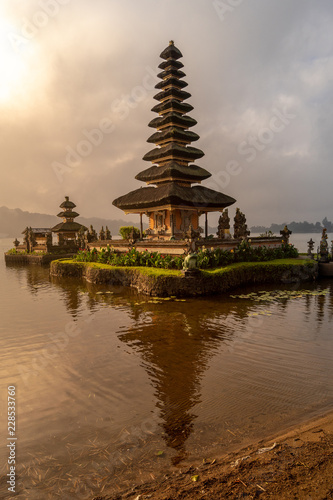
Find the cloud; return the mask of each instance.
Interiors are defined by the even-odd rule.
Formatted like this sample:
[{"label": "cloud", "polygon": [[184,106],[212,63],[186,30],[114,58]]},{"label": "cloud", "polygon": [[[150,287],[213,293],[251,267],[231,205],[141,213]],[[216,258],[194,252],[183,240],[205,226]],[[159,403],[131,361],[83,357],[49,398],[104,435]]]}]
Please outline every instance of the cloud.
[{"label": "cloud", "polygon": [[[333,61],[332,9],[329,0],[317,3],[307,0],[244,1],[227,11],[222,21],[214,1],[198,0],[158,2],[147,0],[137,2],[54,0],[23,2],[8,0],[2,3],[2,37],[7,57],[24,65],[23,77],[11,87],[12,98],[0,101],[1,153],[1,205],[54,214],[65,193],[74,200],[83,216],[118,218],[123,216],[112,204],[112,200],[141,185],[134,176],[150,165],[141,158],[152,147],[145,142],[152,132],[147,125],[154,115],[150,110],[155,104],[154,74],[160,61],[159,54],[172,38],[183,53],[184,70],[194,110],[190,113],[199,123],[194,129],[201,137],[197,144],[206,154],[197,163],[207,169],[217,178],[231,161],[238,162],[242,172],[232,176],[222,191],[235,197],[251,225],[293,219],[317,221],[332,212],[330,185],[332,149],[331,130],[332,85]],[[103,120],[108,120],[110,130],[97,145],[58,180],[52,165],[64,163],[69,150],[77,150],[91,131],[99,129]],[[248,163],[250,154],[241,154],[238,149],[252,137],[270,138],[269,128],[275,109],[296,115],[279,133],[275,131],[269,142],[260,142],[254,159]],[[13,46],[10,34],[23,38],[30,31],[32,35],[17,47]],[[55,12],[40,26],[47,12]]]}]

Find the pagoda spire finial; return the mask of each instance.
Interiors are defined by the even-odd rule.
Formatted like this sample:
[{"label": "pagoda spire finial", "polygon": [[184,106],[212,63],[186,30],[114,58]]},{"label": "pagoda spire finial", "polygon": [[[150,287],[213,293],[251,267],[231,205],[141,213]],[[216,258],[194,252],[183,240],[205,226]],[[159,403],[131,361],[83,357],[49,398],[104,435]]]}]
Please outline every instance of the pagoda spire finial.
[{"label": "pagoda spire finial", "polygon": [[169,46],[172,45],[174,45],[174,41],[172,40],[169,41]]}]

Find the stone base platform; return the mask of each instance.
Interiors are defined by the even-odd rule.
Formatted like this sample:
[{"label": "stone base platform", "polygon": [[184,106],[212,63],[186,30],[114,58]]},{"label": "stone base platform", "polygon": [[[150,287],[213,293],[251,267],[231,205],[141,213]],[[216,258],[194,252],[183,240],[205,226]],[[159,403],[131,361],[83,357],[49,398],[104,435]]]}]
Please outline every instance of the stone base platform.
[{"label": "stone base platform", "polygon": [[146,267],[119,267],[102,264],[77,262],[65,259],[52,262],[50,270],[51,276],[62,277],[81,277],[94,284],[130,286],[136,288],[139,292],[151,296],[166,297],[170,296],[185,297],[191,297],[223,293],[243,284],[278,283],[299,283],[305,281],[313,281],[318,275],[318,265],[313,261],[306,261],[299,259],[283,259],[271,261],[238,263],[222,268],[200,271],[196,277],[185,277],[182,271],[157,269]]},{"label": "stone base platform", "polygon": [[60,255],[58,254],[33,255],[21,253],[15,254],[9,254],[5,253],[5,259],[6,265],[31,265],[29,264],[45,265],[49,264],[51,261],[56,260],[60,258],[71,258],[75,255],[73,253],[63,254]]},{"label": "stone base platform", "polygon": [[330,263],[319,263],[319,276],[326,277],[333,277],[333,262],[328,262]]}]

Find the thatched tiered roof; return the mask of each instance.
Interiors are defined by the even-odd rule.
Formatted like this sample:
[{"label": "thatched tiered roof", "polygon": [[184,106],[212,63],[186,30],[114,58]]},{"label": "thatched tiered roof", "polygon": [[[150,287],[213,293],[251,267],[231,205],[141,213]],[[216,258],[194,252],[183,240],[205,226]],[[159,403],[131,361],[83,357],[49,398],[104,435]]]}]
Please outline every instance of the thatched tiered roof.
[{"label": "thatched tiered roof", "polygon": [[158,146],[144,155],[143,160],[152,162],[153,166],[137,174],[136,179],[151,184],[156,184],[156,188],[151,186],[135,190],[114,200],[113,204],[122,210],[134,212],[141,212],[145,209],[178,208],[189,207],[204,211],[222,210],[236,201],[231,197],[201,186],[190,186],[194,183],[200,183],[211,175],[208,171],[196,165],[190,163],[205,155],[202,150],[189,145],[199,139],[199,135],[189,129],[197,124],[196,120],[186,114],[193,110],[193,105],[183,102],[192,95],[183,90],[188,85],[182,78],[186,76],[180,69],[184,65],[178,60],[183,56],[172,40],[168,47],[159,55],[164,61],[158,66],[162,70],[157,76],[162,80],[154,86],[161,91],[153,97],[160,102],[151,109],[160,115],[150,121],[149,126],[155,128],[156,132],[150,136],[147,142]]},{"label": "thatched tiered roof", "polygon": [[219,210],[221,206],[230,206],[235,200],[228,196],[203,186],[182,186],[175,182],[169,182],[155,187],[146,187],[135,190],[117,199],[117,203],[121,206],[123,210],[131,210],[133,206],[140,210],[155,207],[165,207],[170,209],[175,208],[195,208],[204,210],[214,211]]},{"label": "thatched tiered roof", "polygon": [[71,201],[67,195],[64,202],[59,207],[65,209],[57,215],[59,217],[63,219],[63,221],[52,228],[51,230],[56,233],[63,232],[63,233],[70,232],[70,233],[77,232],[81,229],[87,230],[86,227],[73,220],[80,215],[72,210],[77,206]]}]

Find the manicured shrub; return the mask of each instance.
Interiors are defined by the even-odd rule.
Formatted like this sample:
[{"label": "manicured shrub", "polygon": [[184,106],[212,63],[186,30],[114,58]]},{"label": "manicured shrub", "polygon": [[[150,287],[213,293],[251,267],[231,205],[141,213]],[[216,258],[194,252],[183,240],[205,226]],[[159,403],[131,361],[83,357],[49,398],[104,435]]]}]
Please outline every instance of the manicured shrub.
[{"label": "manicured shrub", "polygon": [[[220,248],[214,249],[215,248],[208,249],[203,247],[197,251],[198,259],[197,264],[199,268],[204,269],[228,266],[233,263],[242,262],[260,262],[278,259],[295,258],[298,256],[298,252],[293,245],[284,245],[279,248],[272,248],[261,246],[254,248],[250,245],[248,241],[242,241],[235,250],[224,250]],[[168,269],[182,269],[183,266],[184,256],[178,256],[164,255],[157,252],[151,252],[147,250],[141,251],[134,248],[130,249],[125,253],[121,253],[109,245],[98,252],[95,248],[91,250],[80,250],[76,256],[76,261],[87,262],[97,262],[117,266],[141,266]]]},{"label": "manicured shrub", "polygon": [[123,226],[119,228],[119,233],[122,237],[124,239],[128,240],[132,235],[132,230],[133,232],[133,238],[135,239],[139,239],[140,237],[140,230],[137,228],[133,226]]}]

